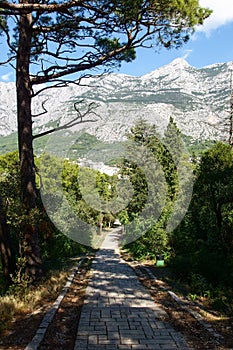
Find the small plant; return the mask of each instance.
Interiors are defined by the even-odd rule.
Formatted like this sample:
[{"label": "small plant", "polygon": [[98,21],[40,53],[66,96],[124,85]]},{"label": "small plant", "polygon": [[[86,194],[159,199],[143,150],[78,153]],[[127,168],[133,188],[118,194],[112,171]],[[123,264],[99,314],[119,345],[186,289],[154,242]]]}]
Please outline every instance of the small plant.
[{"label": "small plant", "polygon": [[9,289],[9,293],[12,294],[16,296],[25,296],[25,294],[29,291],[29,287],[32,283],[32,279],[29,275],[25,273],[25,269],[27,261],[26,257],[19,257],[17,261],[16,268],[16,273],[13,275],[11,275],[12,282],[13,282]]},{"label": "small plant", "polygon": [[205,293],[209,288],[209,286],[206,279],[201,275],[196,273],[192,273],[191,275],[190,282],[190,286],[192,291],[199,295],[203,296]]},{"label": "small plant", "polygon": [[210,300],[212,295],[212,294],[211,290],[206,290],[203,294],[203,295],[205,298]]},{"label": "small plant", "polygon": [[187,296],[189,300],[192,300],[190,301],[194,302],[198,299],[198,295],[196,294],[189,293]]}]

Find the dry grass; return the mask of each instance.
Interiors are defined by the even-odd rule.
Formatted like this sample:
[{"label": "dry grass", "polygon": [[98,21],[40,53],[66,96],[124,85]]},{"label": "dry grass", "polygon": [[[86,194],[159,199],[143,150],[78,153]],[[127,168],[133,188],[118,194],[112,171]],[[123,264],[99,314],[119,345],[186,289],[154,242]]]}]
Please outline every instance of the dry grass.
[{"label": "dry grass", "polygon": [[66,270],[60,271],[56,271],[50,272],[48,276],[38,285],[33,287],[29,287],[25,290],[21,291],[19,285],[19,288],[1,297],[0,298],[0,334],[7,330],[10,322],[16,317],[25,315],[29,313],[36,313],[42,310],[56,299],[63,287],[72,269],[68,268]]}]

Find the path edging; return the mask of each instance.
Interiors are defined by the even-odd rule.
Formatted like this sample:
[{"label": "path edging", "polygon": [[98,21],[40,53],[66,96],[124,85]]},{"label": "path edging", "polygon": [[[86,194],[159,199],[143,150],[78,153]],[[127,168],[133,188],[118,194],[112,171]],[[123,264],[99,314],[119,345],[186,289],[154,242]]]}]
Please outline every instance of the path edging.
[{"label": "path edging", "polygon": [[[207,331],[217,340],[219,341],[219,340],[223,339],[223,336],[216,332],[209,323],[205,321],[201,314],[196,311],[192,310],[177,294],[172,291],[167,291],[167,292],[170,296],[182,309],[186,311],[198,321],[205,329]],[[145,269],[149,277],[155,280],[158,280],[156,276],[152,273],[150,269],[146,267],[143,267],[144,271]],[[161,289],[165,289],[164,287]]]},{"label": "path edging", "polygon": [[24,349],[25,350],[37,350],[42,341],[49,326],[53,320],[54,317],[61,303],[65,296],[73,281],[75,276],[78,272],[80,266],[85,258],[82,258],[78,263],[76,267],[74,268],[60,294],[55,301],[52,306],[46,313],[43,318],[37,330],[35,335],[31,341]]}]

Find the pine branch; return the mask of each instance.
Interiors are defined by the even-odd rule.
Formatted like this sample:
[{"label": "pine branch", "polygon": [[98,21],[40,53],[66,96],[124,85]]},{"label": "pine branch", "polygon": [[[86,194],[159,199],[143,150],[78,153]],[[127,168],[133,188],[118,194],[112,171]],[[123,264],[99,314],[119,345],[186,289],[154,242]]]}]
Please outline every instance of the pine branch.
[{"label": "pine branch", "polygon": [[99,117],[100,117],[95,111],[95,109],[99,106],[94,102],[90,103],[86,112],[85,113],[81,113],[77,106],[79,104],[83,102],[83,99],[82,101],[76,102],[75,101],[74,107],[76,111],[78,114],[76,118],[75,118],[63,125],[46,131],[39,134],[33,136],[33,140],[50,134],[61,130],[65,130],[77,125],[80,124],[88,122],[95,122],[98,120],[96,119],[90,119],[84,120],[87,115],[93,114]]}]

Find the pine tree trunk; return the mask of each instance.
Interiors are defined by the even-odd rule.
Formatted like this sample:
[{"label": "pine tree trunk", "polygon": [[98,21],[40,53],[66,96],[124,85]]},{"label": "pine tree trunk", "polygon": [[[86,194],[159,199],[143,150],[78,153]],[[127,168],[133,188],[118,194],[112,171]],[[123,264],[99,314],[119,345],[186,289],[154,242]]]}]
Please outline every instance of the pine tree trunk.
[{"label": "pine tree trunk", "polygon": [[[36,194],[35,171],[33,148],[32,117],[31,109],[32,95],[32,91],[29,72],[31,43],[32,39],[32,30],[31,26],[32,18],[32,14],[25,14],[20,16],[19,29],[19,40],[17,58],[17,69],[16,78],[17,100],[18,134],[18,143],[20,159],[21,194],[22,205],[26,210],[27,215],[32,216],[32,210],[36,208]],[[24,254],[27,259],[27,266],[26,271],[34,280],[38,279],[42,274],[42,263],[38,237],[38,230],[36,224],[30,224],[24,226]]]},{"label": "pine tree trunk", "polygon": [[0,198],[0,250],[1,260],[2,264],[3,274],[7,281],[9,283],[11,279],[10,275],[14,273],[16,268],[15,253],[14,255],[12,244],[8,227],[6,219],[5,211],[4,210],[1,195]]}]

